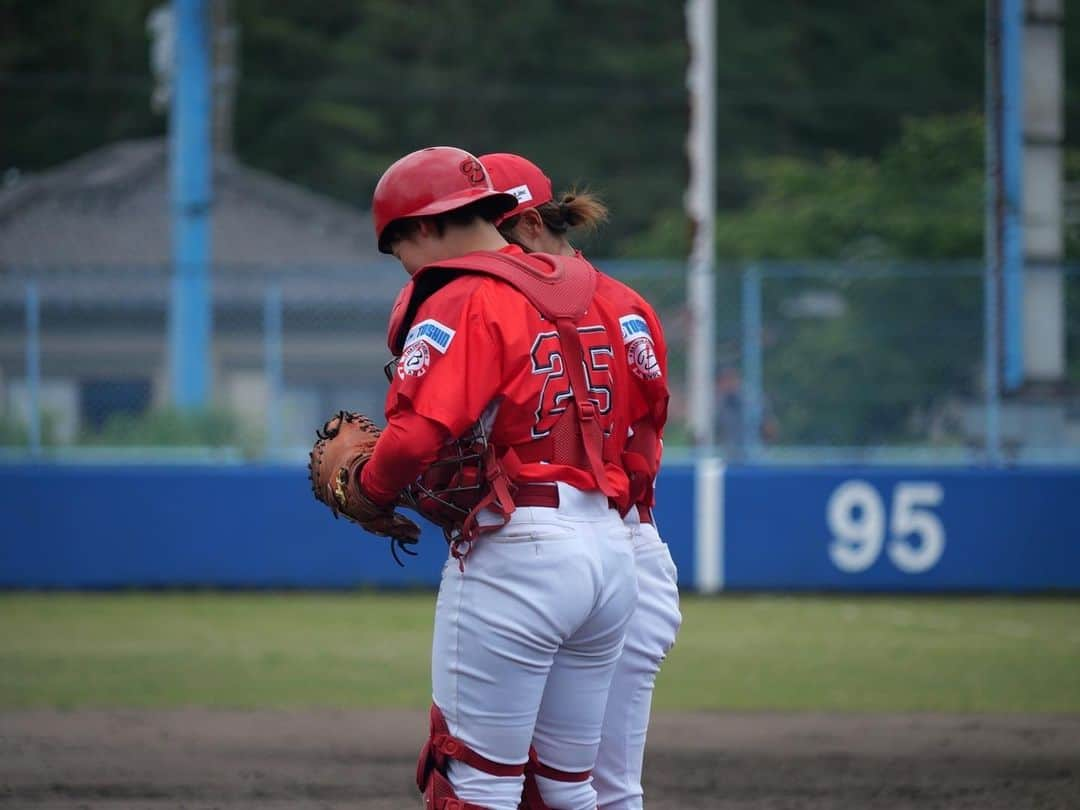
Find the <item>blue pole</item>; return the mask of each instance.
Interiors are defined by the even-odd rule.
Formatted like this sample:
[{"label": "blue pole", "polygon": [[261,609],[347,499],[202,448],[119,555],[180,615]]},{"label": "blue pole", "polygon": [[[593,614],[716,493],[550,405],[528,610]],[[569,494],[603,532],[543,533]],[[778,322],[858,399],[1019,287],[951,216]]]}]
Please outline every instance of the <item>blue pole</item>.
[{"label": "blue pole", "polygon": [[986,214],[985,219],[983,292],[984,302],[984,426],[986,461],[999,465],[1001,457],[1000,412],[1001,343],[1000,314],[1001,301],[1000,272],[1003,259],[1001,214],[1004,210],[1002,159],[1003,148],[1002,137],[1003,103],[1001,61],[1001,0],[987,0],[986,8],[985,89]]},{"label": "blue pole", "polygon": [[747,459],[752,460],[757,454],[760,440],[762,419],[763,364],[762,355],[762,281],[760,269],[754,264],[743,269],[742,288],[742,315],[743,399],[743,445]]},{"label": "blue pole", "polygon": [[25,364],[26,368],[28,420],[28,443],[31,455],[38,455],[41,450],[40,366],[40,308],[37,288],[35,282],[29,282],[26,287],[25,297],[26,327],[27,331]]},{"label": "blue pole", "polygon": [[281,415],[283,384],[283,311],[281,289],[279,285],[275,284],[266,288],[264,302],[264,361],[267,390],[267,399],[266,448],[268,455],[281,445]]},{"label": "blue pole", "polygon": [[169,326],[170,362],[173,402],[179,408],[198,408],[207,405],[209,393],[211,314],[209,270],[210,252],[210,210],[212,199],[211,162],[211,107],[208,17],[206,0],[173,0],[176,60],[170,122],[171,189],[173,209],[173,274]]},{"label": "blue pole", "polygon": [[1024,381],[1023,350],[1024,243],[1022,214],[1023,210],[1023,80],[1022,72],[1024,0],[1001,0],[1001,32],[1000,45],[1002,153],[1000,157],[1004,200],[1002,246],[1004,338],[1004,382],[1008,390],[1016,390]]}]

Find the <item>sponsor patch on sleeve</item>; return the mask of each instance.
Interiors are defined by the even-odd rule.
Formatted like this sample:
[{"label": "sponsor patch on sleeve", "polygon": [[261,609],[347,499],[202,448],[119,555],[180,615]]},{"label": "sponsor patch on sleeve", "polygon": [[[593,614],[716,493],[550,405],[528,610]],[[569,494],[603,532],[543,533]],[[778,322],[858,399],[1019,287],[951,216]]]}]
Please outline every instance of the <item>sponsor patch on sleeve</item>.
[{"label": "sponsor patch on sleeve", "polygon": [[427,344],[441,353],[445,353],[456,333],[453,329],[433,319],[427,319],[414,325],[409,331],[404,342],[406,348],[419,341]]},{"label": "sponsor patch on sleeve", "polygon": [[645,337],[651,341],[652,338],[651,333],[645,320],[642,316],[635,314],[629,314],[619,318],[624,344],[628,344],[640,338]]}]

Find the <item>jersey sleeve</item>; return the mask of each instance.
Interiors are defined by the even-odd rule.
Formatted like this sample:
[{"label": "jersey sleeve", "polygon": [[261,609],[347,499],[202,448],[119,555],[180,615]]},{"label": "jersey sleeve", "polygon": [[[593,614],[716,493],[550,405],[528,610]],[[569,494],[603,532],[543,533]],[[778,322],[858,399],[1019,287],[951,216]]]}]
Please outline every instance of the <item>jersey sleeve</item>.
[{"label": "jersey sleeve", "polygon": [[437,457],[439,450],[447,439],[441,426],[417,414],[411,413],[398,413],[387,425],[376,445],[372,458],[360,471],[360,486],[364,493],[377,505],[388,505],[395,501],[399,493],[411,484]]},{"label": "jersey sleeve", "polygon": [[656,312],[646,304],[644,314],[649,323],[653,338],[654,350],[660,372],[659,379],[651,381],[647,388],[647,397],[650,402],[650,413],[658,432],[661,437],[667,420],[670,395],[668,371],[668,349],[662,325]]},{"label": "jersey sleeve", "polygon": [[631,409],[631,422],[647,417],[652,424],[658,436],[662,434],[666,422],[669,397],[667,348],[661,324],[654,310],[639,296],[632,309],[620,316],[621,333],[628,367],[632,375],[634,405]]},{"label": "jersey sleeve", "polygon": [[451,438],[459,436],[474,424],[501,388],[503,373],[502,348],[493,337],[487,318],[493,310],[484,281],[466,277],[453,281],[426,300],[420,307],[405,340],[401,356],[397,362],[387,399],[386,414],[389,423],[400,413],[414,413],[442,426]]}]

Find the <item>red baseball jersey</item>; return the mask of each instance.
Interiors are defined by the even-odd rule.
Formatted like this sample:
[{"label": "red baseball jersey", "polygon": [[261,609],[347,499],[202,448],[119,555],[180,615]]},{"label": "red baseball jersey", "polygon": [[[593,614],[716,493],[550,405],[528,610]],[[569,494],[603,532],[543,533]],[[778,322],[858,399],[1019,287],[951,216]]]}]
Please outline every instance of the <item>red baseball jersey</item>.
[{"label": "red baseball jersey", "polygon": [[[460,436],[482,417],[489,426],[489,438],[496,447],[513,447],[546,437],[569,404],[570,390],[557,331],[520,292],[506,282],[484,275],[462,274],[428,297],[417,310],[395,369],[385,408],[389,433],[396,423],[420,416],[443,427],[448,437]],[[627,426],[627,392],[617,390],[617,379],[625,383],[625,375],[614,367],[624,349],[623,336],[611,332],[619,321],[600,295],[577,325],[585,355],[589,395],[604,433],[615,436]],[[515,478],[520,481],[543,482],[563,481],[585,491],[599,488],[591,470],[553,463],[525,463]],[[607,463],[604,470],[620,498],[628,491],[628,478],[619,464]],[[432,455],[413,447],[407,454],[416,457]],[[391,456],[377,451],[372,464]],[[400,441],[410,441],[407,433],[393,432]],[[508,247],[503,252],[520,253],[520,248]]]},{"label": "red baseball jersey", "polygon": [[667,346],[659,319],[652,307],[631,287],[598,271],[597,295],[607,301],[617,315],[621,329],[622,352],[628,366],[633,384],[630,391],[629,420],[631,425],[642,419],[648,419],[661,437],[667,417],[667,411],[670,394],[667,381]]},{"label": "red baseball jersey", "polygon": [[[650,478],[654,478],[661,461],[663,431],[666,424],[670,394],[667,381],[668,374],[667,347],[661,323],[655,311],[640,294],[627,285],[598,271],[597,296],[607,301],[617,316],[620,324],[623,355],[629,370],[630,389],[628,393],[628,423],[632,427],[644,421],[653,429],[649,434],[639,430],[640,437],[650,439],[651,447],[641,446],[641,442],[630,441],[634,450],[641,453],[651,461]],[[634,496],[643,506],[652,507],[655,501],[651,483],[645,492]]]}]

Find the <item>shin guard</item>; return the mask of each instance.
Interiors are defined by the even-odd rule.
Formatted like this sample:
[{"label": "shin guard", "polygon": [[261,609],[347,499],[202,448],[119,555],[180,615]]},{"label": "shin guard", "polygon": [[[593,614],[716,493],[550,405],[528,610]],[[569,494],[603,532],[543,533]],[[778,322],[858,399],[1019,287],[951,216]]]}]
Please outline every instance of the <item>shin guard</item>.
[{"label": "shin guard", "polygon": [[571,772],[555,769],[540,762],[534,748],[530,748],[529,759],[525,766],[525,779],[522,802],[518,810],[551,810],[543,800],[536,777],[539,776],[560,782],[583,782],[588,780],[592,774],[591,770],[580,772]]},{"label": "shin guard", "polygon": [[525,772],[525,765],[509,765],[498,763],[481,756],[460,740],[450,735],[448,726],[438,706],[432,704],[430,718],[430,736],[420,752],[417,768],[417,785],[424,798],[425,810],[488,810],[482,806],[458,798],[447,776],[448,760],[457,760],[486,773],[499,777],[520,776]]}]

